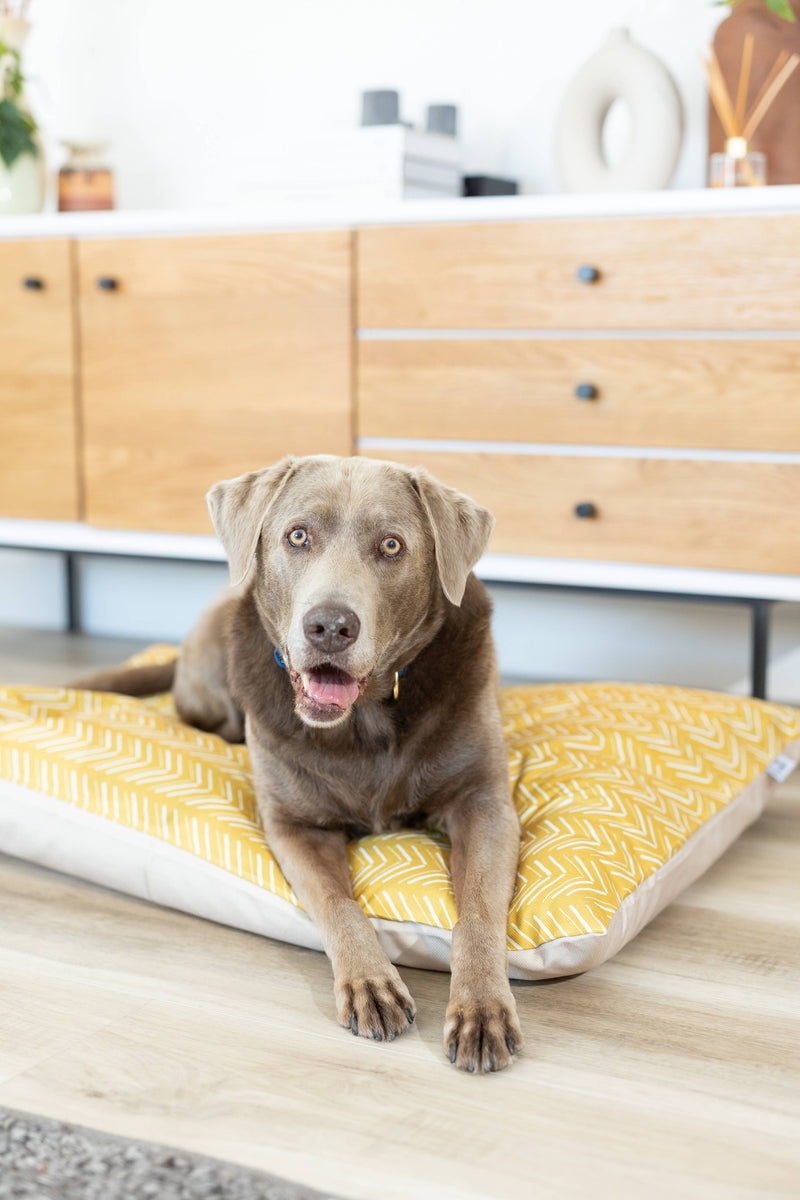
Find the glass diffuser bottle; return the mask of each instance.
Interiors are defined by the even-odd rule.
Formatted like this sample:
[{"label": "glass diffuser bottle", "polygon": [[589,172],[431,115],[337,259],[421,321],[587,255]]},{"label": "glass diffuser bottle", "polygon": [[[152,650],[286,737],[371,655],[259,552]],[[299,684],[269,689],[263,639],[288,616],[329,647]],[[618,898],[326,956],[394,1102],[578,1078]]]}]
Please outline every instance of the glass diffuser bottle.
[{"label": "glass diffuser bottle", "polygon": [[711,154],[709,165],[709,187],[716,188],[751,186],[766,186],[766,156],[760,152],[750,150],[748,141],[743,137],[730,137],[726,139],[724,152]]}]

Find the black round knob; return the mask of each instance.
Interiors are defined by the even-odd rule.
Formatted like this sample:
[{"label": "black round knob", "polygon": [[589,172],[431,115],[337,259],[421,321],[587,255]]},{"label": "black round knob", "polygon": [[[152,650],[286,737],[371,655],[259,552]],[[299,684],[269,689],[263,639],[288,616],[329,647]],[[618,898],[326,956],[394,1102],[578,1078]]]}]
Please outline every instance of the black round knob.
[{"label": "black round knob", "polygon": [[597,398],[598,394],[598,389],[594,384],[588,383],[579,383],[575,388],[574,393],[575,397],[582,400],[592,400]]},{"label": "black round knob", "polygon": [[598,268],[592,265],[584,264],[578,267],[576,274],[579,281],[583,283],[590,284],[597,282],[600,278],[600,272]]},{"label": "black round knob", "polygon": [[23,281],[23,285],[26,289],[33,290],[43,290],[45,286],[44,280],[38,277],[25,277]]},{"label": "black round knob", "polygon": [[575,516],[582,519],[593,518],[598,515],[598,511],[594,503],[590,502],[581,502],[576,505],[574,511]]},{"label": "black round knob", "polygon": [[97,285],[99,289],[109,291],[117,290],[119,286],[118,280],[112,277],[100,277],[97,281]]}]

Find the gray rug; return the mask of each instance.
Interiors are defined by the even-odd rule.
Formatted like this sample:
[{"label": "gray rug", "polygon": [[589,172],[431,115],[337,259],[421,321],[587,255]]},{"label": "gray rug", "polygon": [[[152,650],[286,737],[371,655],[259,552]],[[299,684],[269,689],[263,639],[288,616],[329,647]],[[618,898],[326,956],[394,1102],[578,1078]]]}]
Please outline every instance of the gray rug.
[{"label": "gray rug", "polygon": [[151,1143],[132,1140],[0,1107],[0,1200],[338,1200],[330,1194],[318,1192],[257,1171]]}]

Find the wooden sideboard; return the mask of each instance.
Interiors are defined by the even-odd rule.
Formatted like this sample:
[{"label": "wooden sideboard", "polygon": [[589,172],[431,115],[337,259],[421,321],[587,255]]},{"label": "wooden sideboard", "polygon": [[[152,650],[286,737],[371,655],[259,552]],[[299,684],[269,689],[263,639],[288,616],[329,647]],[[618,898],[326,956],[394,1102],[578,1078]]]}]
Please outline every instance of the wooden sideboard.
[{"label": "wooden sideboard", "polygon": [[6,219],[0,230],[0,321],[7,336],[0,394],[0,545],[32,545],[76,551],[219,559],[202,497],[211,483],[290,453],[358,453],[423,465],[494,510],[498,523],[483,575],[546,584],[760,599],[800,599],[800,286],[800,187],[751,194],[663,193],[605,200],[576,197],[420,202],[332,221],[329,214],[251,217],[120,213]]}]

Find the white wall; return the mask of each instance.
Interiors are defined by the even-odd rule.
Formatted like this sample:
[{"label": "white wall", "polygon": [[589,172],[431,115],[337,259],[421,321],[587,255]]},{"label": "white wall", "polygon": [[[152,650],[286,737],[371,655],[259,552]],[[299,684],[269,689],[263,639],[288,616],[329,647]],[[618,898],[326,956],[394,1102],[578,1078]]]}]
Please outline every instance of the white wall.
[{"label": "white wall", "polygon": [[686,143],[675,186],[700,186],[704,179],[706,103],[698,56],[724,11],[705,0],[417,0],[394,4],[374,0],[215,0],[35,0],[27,66],[38,79],[37,109],[50,136],[111,140],[121,203],[124,207],[204,206],[257,197],[273,139],[297,132],[351,127],[357,120],[362,89],[392,86],[401,91],[405,118],[420,122],[428,102],[453,101],[460,105],[466,166],[470,172],[494,172],[519,178],[527,192],[557,191],[552,152],[552,131],[560,97],[577,68],[603,41],[609,29],[622,24],[668,63],[684,99],[687,117]]}]

